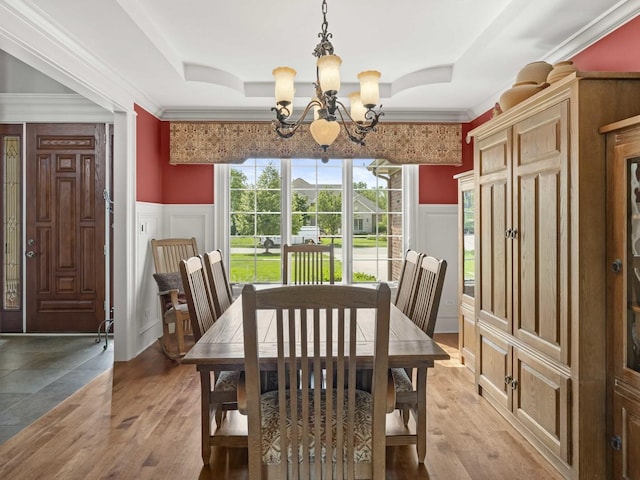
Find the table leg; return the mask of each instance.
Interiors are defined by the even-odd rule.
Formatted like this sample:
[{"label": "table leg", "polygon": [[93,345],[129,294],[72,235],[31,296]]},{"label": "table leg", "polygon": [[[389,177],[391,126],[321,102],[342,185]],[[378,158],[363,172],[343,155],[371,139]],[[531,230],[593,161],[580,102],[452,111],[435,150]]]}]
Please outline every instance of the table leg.
[{"label": "table leg", "polygon": [[416,426],[418,463],[424,463],[426,455],[426,439],[427,435],[426,414],[426,394],[427,372],[427,368],[417,368],[417,411]]},{"label": "table leg", "polygon": [[209,465],[210,461],[211,447],[210,443],[211,429],[211,411],[209,402],[210,398],[211,384],[211,376],[209,370],[203,369],[200,370],[201,390],[201,412],[202,448],[202,457],[204,465]]}]

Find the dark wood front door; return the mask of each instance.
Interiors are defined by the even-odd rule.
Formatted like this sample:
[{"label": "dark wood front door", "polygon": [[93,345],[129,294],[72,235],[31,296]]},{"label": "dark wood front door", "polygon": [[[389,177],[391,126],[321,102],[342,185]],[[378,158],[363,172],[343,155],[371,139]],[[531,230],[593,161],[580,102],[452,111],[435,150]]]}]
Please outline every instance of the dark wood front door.
[{"label": "dark wood front door", "polygon": [[105,127],[99,124],[33,124],[27,126],[26,193],[26,323],[28,332],[96,332],[99,324],[105,317],[105,205],[103,195],[105,184]]}]

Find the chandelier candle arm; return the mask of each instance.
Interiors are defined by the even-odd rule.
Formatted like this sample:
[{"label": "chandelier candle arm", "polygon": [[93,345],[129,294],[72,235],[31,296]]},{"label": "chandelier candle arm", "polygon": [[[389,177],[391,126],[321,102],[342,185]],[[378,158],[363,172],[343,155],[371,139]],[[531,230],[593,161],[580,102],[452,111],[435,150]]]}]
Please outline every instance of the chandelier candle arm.
[{"label": "chandelier candle arm", "polygon": [[320,40],[312,54],[317,58],[316,67],[316,80],[314,84],[316,95],[307,105],[297,121],[288,121],[292,114],[295,88],[294,82],[296,71],[289,67],[279,67],[273,70],[275,82],[275,93],[276,107],[270,109],[276,113],[276,118],[273,122],[276,133],[283,138],[289,138],[295,134],[312,108],[314,120],[310,123],[310,131],[314,139],[324,151],[334,142],[341,130],[341,124],[350,140],[360,145],[365,145],[364,139],[368,133],[373,132],[383,112],[374,110],[379,102],[379,84],[380,72],[373,70],[361,72],[358,76],[360,83],[360,91],[350,95],[350,112],[338,98],[340,87],[340,67],[343,59],[334,54],[334,48],[331,42],[332,34],[328,32],[327,11],[327,2],[322,0],[323,21],[319,35]]}]

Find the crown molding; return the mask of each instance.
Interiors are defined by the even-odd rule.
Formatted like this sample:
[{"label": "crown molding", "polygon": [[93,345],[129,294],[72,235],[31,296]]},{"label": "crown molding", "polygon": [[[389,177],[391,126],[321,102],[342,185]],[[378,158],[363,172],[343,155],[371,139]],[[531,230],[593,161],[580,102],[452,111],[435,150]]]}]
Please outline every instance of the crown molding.
[{"label": "crown molding", "polygon": [[554,63],[571,58],[603,38],[637,16],[640,12],[640,2],[637,0],[622,0],[599,17],[595,19],[574,35],[548,53],[545,59],[550,63]]},{"label": "crown molding", "polygon": [[34,122],[60,123],[67,122],[110,123],[114,122],[113,113],[99,106],[78,94],[0,94],[0,121],[13,123]]},{"label": "crown molding", "polygon": [[[220,109],[186,107],[167,109],[162,112],[160,119],[166,121],[271,121],[275,118],[273,113],[268,108],[262,109],[237,108],[233,109]],[[387,122],[417,122],[440,123],[462,123],[470,121],[469,111],[453,111],[447,110],[437,111],[399,110],[384,110],[384,116],[380,119],[380,124]]]}]

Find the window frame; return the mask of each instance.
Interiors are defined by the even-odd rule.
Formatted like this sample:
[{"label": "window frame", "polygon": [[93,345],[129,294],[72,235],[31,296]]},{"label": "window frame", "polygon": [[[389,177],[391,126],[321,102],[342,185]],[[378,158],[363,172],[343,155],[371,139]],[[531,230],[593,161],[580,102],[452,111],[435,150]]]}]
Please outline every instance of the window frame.
[{"label": "window frame", "polygon": [[[230,217],[229,213],[230,205],[229,164],[214,164],[214,224],[216,228],[213,236],[215,243],[215,248],[220,249],[226,264],[230,265]],[[403,188],[403,252],[412,246],[416,238],[418,201],[418,165],[403,165]],[[343,207],[342,229],[343,235],[342,241],[343,251],[349,254],[343,254],[343,279],[351,279],[353,275],[352,267],[353,235],[354,230],[353,219],[353,202],[344,202]],[[281,238],[289,240],[288,236],[291,229],[289,212],[290,208],[291,194],[290,188],[285,188],[281,199],[281,213],[284,220],[281,225]],[[352,198],[353,188],[353,164],[352,159],[342,159],[343,171],[343,179],[342,192],[343,198]],[[291,185],[291,158],[273,159],[281,162],[282,185]]]}]

